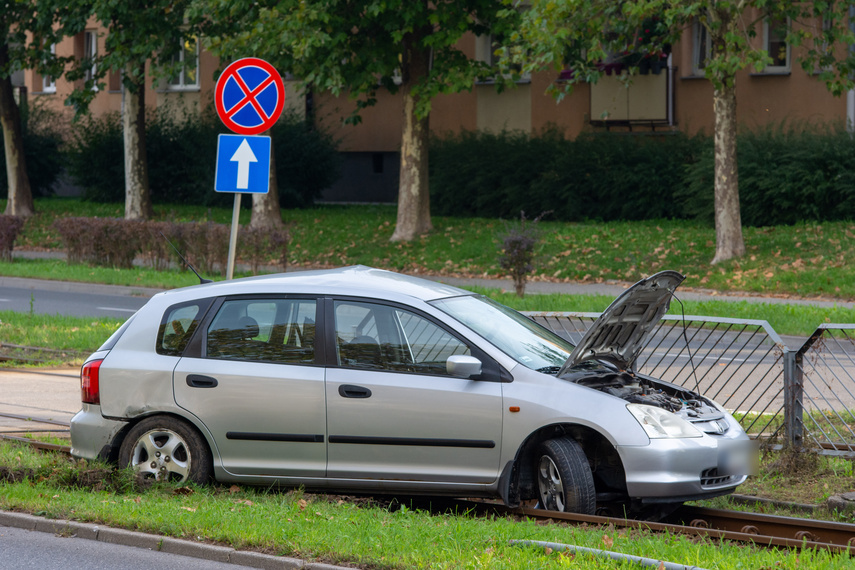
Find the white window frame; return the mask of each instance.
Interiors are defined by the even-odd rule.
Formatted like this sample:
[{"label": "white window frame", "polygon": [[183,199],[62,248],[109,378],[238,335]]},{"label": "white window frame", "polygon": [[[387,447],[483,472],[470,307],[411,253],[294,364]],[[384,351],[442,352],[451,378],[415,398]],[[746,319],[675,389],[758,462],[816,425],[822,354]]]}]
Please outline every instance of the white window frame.
[{"label": "white window frame", "polygon": [[692,29],[692,39],[693,43],[692,54],[692,75],[697,76],[704,76],[706,64],[712,51],[712,46],[710,34],[706,27],[700,22],[695,19]]},{"label": "white window frame", "polygon": [[193,83],[188,83],[186,79],[186,73],[187,63],[185,58],[186,50],[185,44],[190,38],[180,40],[181,46],[177,56],[177,61],[181,63],[181,68],[175,76],[167,80],[166,85],[167,90],[174,91],[198,91],[200,88],[199,76],[200,54],[200,42],[198,37],[192,37],[195,45],[195,54],[194,58],[195,74],[195,78]]},{"label": "white window frame", "polygon": [[[791,44],[785,43],[785,65],[768,65],[763,71],[763,73],[773,74],[778,73],[791,73]],[[772,39],[771,34],[770,20],[767,18],[763,20],[763,48],[773,59],[777,58],[777,54],[773,56],[773,51],[771,48]],[[787,30],[791,27],[791,20],[787,18],[784,29]]]},{"label": "white window frame", "polygon": [[[476,37],[476,59],[488,64],[492,67],[497,63],[498,57],[495,52],[502,50],[507,51],[508,48],[501,47],[494,34],[487,34]],[[531,80],[531,74],[528,72],[522,72],[515,82],[520,83],[529,83]],[[493,83],[492,79],[479,82],[482,83]],[[506,79],[510,77],[510,74],[505,74]]]},{"label": "white window frame", "polygon": [[[97,56],[98,51],[97,47],[98,39],[97,30],[85,30],[83,38],[84,43],[83,48],[83,55],[84,59],[94,60]],[[84,80],[87,81],[94,80],[97,73],[97,67],[93,60],[89,68],[85,69]],[[98,89],[97,85],[93,85],[92,90],[97,91]]]},{"label": "white window frame", "polygon": [[[56,79],[48,75],[41,75],[42,87],[42,93],[56,93]],[[50,49],[51,56],[56,54],[56,44],[51,44]]]}]

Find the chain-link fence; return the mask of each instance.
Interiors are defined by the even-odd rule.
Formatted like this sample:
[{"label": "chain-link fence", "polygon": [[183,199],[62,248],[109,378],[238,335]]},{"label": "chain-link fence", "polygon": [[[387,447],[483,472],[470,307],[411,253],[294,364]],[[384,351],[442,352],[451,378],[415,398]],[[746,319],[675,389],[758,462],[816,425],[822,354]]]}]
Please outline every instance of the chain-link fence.
[{"label": "chain-link fence", "polygon": [[[798,348],[788,347],[766,321],[708,317],[667,315],[662,319],[648,340],[634,367],[638,371],[699,392],[715,400],[732,412],[752,437],[799,447],[805,445],[821,449],[825,453],[855,454],[855,325],[823,325]],[[598,313],[579,313],[529,312],[530,317],[575,344],[598,317]]]}]

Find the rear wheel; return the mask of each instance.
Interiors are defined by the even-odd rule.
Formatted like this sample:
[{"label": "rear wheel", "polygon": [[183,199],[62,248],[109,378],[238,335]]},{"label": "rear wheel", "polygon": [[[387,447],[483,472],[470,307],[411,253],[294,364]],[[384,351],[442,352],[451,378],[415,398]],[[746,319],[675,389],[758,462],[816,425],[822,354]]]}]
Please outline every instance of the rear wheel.
[{"label": "rear wheel", "polygon": [[584,452],[576,441],[569,438],[556,438],[542,443],[536,456],[535,466],[538,485],[539,504],[544,509],[583,514],[594,514],[596,507],[596,492],[590,467]]},{"label": "rear wheel", "polygon": [[211,455],[206,442],[194,428],[182,420],[167,416],[156,416],[142,420],[130,430],[122,443],[119,453],[119,464],[124,467],[131,467],[141,478],[182,483],[190,481],[200,484],[206,484],[211,478],[213,469]]}]

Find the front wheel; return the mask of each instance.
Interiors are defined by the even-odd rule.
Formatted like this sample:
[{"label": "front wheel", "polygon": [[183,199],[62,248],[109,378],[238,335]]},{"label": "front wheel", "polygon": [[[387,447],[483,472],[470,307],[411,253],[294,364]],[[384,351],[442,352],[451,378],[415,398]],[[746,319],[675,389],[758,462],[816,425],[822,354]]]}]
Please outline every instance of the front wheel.
[{"label": "front wheel", "polygon": [[213,469],[211,455],[206,442],[198,432],[184,421],[168,416],[157,416],[143,419],[131,429],[120,446],[119,463],[121,467],[131,467],[141,478],[180,483],[191,481],[198,484],[206,484],[211,478]]},{"label": "front wheel", "polygon": [[568,438],[556,438],[542,443],[536,456],[535,470],[537,475],[539,504],[544,509],[582,514],[594,514],[596,507],[596,492],[592,474],[588,461],[580,446],[575,440]]}]

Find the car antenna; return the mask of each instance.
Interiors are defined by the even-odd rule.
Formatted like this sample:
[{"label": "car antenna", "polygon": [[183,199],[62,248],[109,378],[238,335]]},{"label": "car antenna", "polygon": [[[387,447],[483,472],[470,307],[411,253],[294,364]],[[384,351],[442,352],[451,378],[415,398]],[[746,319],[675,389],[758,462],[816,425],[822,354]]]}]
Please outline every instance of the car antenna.
[{"label": "car antenna", "polygon": [[167,242],[173,249],[179,257],[185,264],[199,279],[201,284],[212,283],[213,281],[209,279],[203,278],[172,243],[161,231],[160,234]]}]

